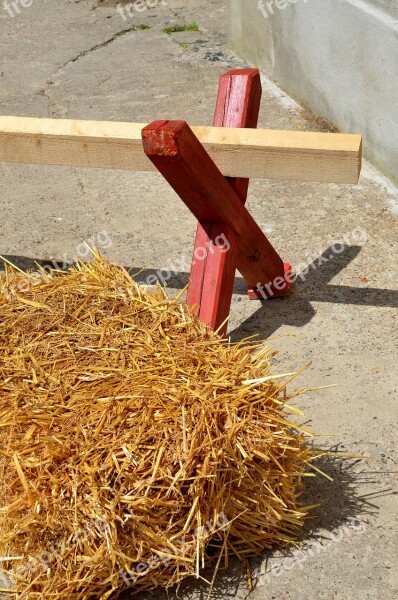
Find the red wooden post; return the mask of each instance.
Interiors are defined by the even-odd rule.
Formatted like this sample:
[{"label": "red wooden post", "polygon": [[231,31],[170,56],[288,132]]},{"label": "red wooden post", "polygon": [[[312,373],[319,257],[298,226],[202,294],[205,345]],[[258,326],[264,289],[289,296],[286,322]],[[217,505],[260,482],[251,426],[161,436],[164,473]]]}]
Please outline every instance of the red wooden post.
[{"label": "red wooden post", "polygon": [[[218,223],[222,228],[226,224],[239,241],[239,250],[236,249],[236,238],[230,243],[229,239],[230,231],[222,229],[226,234],[226,247],[231,246],[232,252],[237,252],[237,267],[251,287],[255,288],[260,284],[268,285],[270,290],[274,289],[274,282],[279,281],[275,288],[287,291],[288,283],[284,280],[285,272],[284,263],[274,249],[245,207],[230,184],[228,183],[187,124],[183,121],[157,121],[143,129],[142,134],[145,153],[204,227],[207,234],[211,233],[215,242],[215,234],[207,229],[209,223]],[[215,295],[217,301],[225,301],[225,293],[218,283],[218,290]],[[211,281],[212,275],[210,271],[208,276]],[[227,296],[226,301],[231,301]]]},{"label": "red wooden post", "polygon": [[[226,333],[235,277],[239,246],[239,240],[234,231],[224,224],[214,223],[198,224],[187,297],[187,303],[197,307],[197,315],[214,329],[219,329],[221,336]],[[256,128],[258,120],[262,92],[260,76],[258,69],[242,69],[240,70],[231,70],[221,77],[220,82],[213,125],[219,127]],[[228,182],[243,203],[246,203],[249,179],[227,178]],[[202,258],[198,260],[198,253]],[[224,244],[220,243],[224,239]]]}]

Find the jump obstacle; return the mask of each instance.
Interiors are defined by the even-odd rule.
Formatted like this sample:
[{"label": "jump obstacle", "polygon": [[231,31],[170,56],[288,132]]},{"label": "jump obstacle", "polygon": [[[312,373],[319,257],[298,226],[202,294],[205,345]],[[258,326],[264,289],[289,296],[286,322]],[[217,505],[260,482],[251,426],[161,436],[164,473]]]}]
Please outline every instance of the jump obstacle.
[{"label": "jump obstacle", "polygon": [[[155,121],[150,124],[44,119],[21,117],[0,117],[0,161],[4,162],[160,172],[193,214],[198,222],[186,302],[194,307],[200,319],[224,336],[226,332],[236,269],[247,281],[249,298],[264,298],[288,294],[291,289],[290,275],[292,267],[281,258],[245,207],[250,178],[341,183],[357,183],[361,171],[362,140],[361,135],[302,132],[256,129],[258,120],[262,90],[259,71],[255,68],[228,71],[220,80],[213,127],[190,127],[184,120]],[[196,249],[203,249],[203,260],[195,260]]]}]

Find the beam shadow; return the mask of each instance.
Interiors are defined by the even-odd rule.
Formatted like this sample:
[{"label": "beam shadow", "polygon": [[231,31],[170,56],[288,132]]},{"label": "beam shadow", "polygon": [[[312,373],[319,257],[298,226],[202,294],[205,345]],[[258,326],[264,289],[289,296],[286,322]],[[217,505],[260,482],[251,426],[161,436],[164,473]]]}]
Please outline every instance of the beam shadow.
[{"label": "beam shadow", "polygon": [[[398,308],[398,290],[333,285],[329,282],[356,258],[361,250],[362,246],[345,246],[343,252],[335,254],[332,247],[327,248],[312,264],[308,272],[299,273],[293,287],[293,292],[289,296],[272,298],[272,300],[254,301],[261,304],[259,309],[230,333],[231,339],[236,341],[257,333],[261,339],[265,339],[270,336],[283,325],[302,327],[311,321],[316,312],[311,302],[321,302],[338,304]],[[189,280],[189,272],[171,272],[166,269],[147,269],[133,266],[126,268],[137,281],[141,282],[158,280],[168,288],[179,290],[185,287]],[[7,254],[5,258],[23,270],[35,270],[38,264],[44,267],[49,266],[53,268],[69,268],[59,260],[52,261]],[[235,281],[234,294],[246,296],[247,287],[243,277],[237,277]],[[0,267],[4,267],[4,262],[0,259]]]}]

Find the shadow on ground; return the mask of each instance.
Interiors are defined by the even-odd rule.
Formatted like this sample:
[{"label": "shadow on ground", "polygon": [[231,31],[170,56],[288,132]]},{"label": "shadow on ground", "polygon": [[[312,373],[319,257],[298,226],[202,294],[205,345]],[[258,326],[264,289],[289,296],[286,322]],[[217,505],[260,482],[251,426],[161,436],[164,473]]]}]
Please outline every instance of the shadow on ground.
[{"label": "shadow on ground", "polygon": [[[261,339],[268,338],[283,325],[302,327],[310,322],[316,312],[311,302],[322,302],[363,306],[398,307],[398,291],[365,287],[355,287],[329,284],[331,280],[342,271],[357,257],[361,250],[362,246],[346,246],[338,255],[332,247],[327,248],[307,269],[297,275],[292,294],[263,301],[254,300],[259,309],[230,333],[232,341],[238,341],[252,335],[257,335]],[[142,282],[158,280],[161,284],[173,290],[183,289],[188,283],[190,274],[162,269],[147,269],[133,266],[126,268],[138,282]],[[69,266],[57,261],[43,260],[7,254],[4,258],[22,270],[36,270],[38,266],[65,269]],[[247,287],[243,277],[237,277],[235,281],[234,295],[247,296]],[[4,261],[0,261],[0,267],[4,265]]]},{"label": "shadow on ground", "polygon": [[[301,533],[297,547],[268,551],[256,558],[251,558],[248,565],[242,563],[235,558],[230,559],[228,568],[219,569],[209,597],[209,583],[213,578],[214,566],[205,570],[202,575],[207,581],[190,578],[184,581],[178,589],[174,588],[168,591],[157,591],[151,596],[147,592],[133,596],[128,591],[122,596],[123,600],[146,600],[151,597],[157,600],[178,600],[183,597],[199,600],[222,600],[228,598],[249,598],[248,571],[254,588],[261,587],[272,577],[273,570],[272,561],[277,561],[280,574],[285,569],[291,571],[301,566],[306,559],[328,551],[328,545],[338,543],[348,535],[359,535],[366,529],[368,518],[377,514],[378,506],[373,502],[379,497],[392,493],[389,489],[380,489],[379,482],[362,469],[362,461],[344,459],[337,455],[322,457],[315,463],[328,478],[321,475],[307,479],[304,492],[301,498],[302,505],[319,505],[312,512]],[[331,449],[331,453],[338,451],[338,447]]]}]

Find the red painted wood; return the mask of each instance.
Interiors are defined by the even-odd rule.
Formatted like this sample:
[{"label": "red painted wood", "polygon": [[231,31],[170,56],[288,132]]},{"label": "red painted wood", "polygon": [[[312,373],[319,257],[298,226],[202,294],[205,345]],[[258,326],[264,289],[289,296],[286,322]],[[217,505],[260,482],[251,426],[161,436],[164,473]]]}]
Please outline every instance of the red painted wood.
[{"label": "red painted wood", "polygon": [[199,314],[200,319],[208,324],[214,329],[219,331],[220,335],[225,335],[228,323],[227,319],[229,315],[239,251],[239,237],[226,223],[213,223],[209,225],[208,235],[209,241],[206,268],[204,272],[202,293]]},{"label": "red painted wood", "polygon": [[183,121],[158,122],[144,128],[142,134],[145,153],[192,212],[200,223],[225,223],[238,235],[240,240],[237,267],[251,287],[256,287],[258,283],[271,282],[278,276],[284,275],[284,266],[283,262],[232,188],[228,183],[187,124]]},{"label": "red painted wood", "polygon": [[[199,315],[202,302],[203,286],[208,257],[208,252],[211,236],[211,231],[212,223],[209,223],[207,227],[203,226],[199,223],[198,223],[190,272],[190,282],[188,288],[186,301],[194,308],[197,315]],[[195,255],[198,250],[205,254],[199,258]]]},{"label": "red painted wood", "polygon": [[[187,294],[187,303],[197,307],[197,312],[201,319],[215,329],[219,329],[221,335],[225,335],[227,328],[226,320],[229,314],[232,297],[237,261],[237,254],[239,246],[239,241],[235,233],[225,225],[211,224],[208,235],[203,225],[199,223],[197,229],[195,244],[190,276],[190,283]],[[260,76],[258,69],[236,69],[228,72],[220,78],[219,88],[213,125],[220,127],[257,127],[262,92]],[[249,183],[249,179],[226,178],[229,183],[243,203],[246,201]],[[223,236],[227,239],[230,250],[226,253],[226,246],[216,246],[213,242]],[[196,253],[205,251],[205,257],[198,263]]]},{"label": "red painted wood", "polygon": [[291,280],[292,278],[293,268],[290,263],[284,263],[284,275],[272,281],[270,284],[266,285],[260,284],[255,287],[248,287],[248,297],[251,299],[262,299],[264,300],[279,296],[285,295],[291,292],[292,285]]}]

